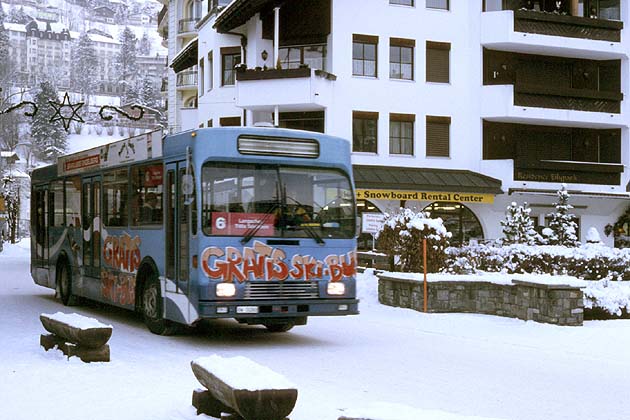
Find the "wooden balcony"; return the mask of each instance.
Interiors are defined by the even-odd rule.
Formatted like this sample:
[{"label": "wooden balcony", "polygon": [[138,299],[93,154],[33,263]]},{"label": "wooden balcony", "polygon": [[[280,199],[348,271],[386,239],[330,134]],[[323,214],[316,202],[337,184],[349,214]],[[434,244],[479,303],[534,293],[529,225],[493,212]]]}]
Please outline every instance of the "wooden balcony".
[{"label": "wooden balcony", "polygon": [[514,31],[518,32],[539,34],[563,37],[576,38],[617,42],[621,42],[621,31],[623,28],[623,22],[610,20],[590,18],[526,10],[514,10]]},{"label": "wooden balcony", "polygon": [[516,85],[514,88],[514,105],[521,106],[530,107],[584,111],[610,113],[620,113],[621,103],[623,97],[622,93],[605,92],[593,90],[531,85]]}]

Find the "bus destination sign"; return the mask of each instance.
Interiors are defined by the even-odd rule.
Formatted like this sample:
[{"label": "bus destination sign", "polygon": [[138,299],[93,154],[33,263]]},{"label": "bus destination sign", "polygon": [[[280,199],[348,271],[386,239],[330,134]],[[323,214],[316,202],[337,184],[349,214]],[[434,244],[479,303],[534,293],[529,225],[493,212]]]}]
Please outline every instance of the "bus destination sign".
[{"label": "bus destination sign", "polygon": [[58,161],[58,172],[59,176],[78,174],[91,170],[110,167],[122,164],[135,162],[160,157],[162,156],[162,131],[158,130],[90,149],[65,156],[60,157]]}]

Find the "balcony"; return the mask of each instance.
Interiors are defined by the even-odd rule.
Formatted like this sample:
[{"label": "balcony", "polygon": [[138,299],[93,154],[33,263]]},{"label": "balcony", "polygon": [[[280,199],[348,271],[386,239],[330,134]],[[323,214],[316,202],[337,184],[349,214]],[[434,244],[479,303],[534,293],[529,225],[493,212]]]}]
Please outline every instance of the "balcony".
[{"label": "balcony", "polygon": [[178,34],[196,33],[197,32],[196,25],[199,20],[199,18],[186,18],[184,19],[180,19],[178,25]]},{"label": "balcony", "polygon": [[[624,127],[628,125],[622,114],[611,112],[569,109],[578,107],[585,108],[597,108],[616,107],[620,98],[614,94],[599,92],[589,99],[583,91],[577,93],[571,89],[561,89],[551,90],[547,87],[542,88],[535,86],[521,86],[517,88],[511,85],[482,86],[481,107],[481,116],[486,119],[507,122],[518,122],[530,124],[547,124],[563,126],[586,127]],[[574,96],[570,96],[573,92]]]},{"label": "balcony", "polygon": [[198,82],[198,72],[195,70],[188,70],[177,73],[176,82],[176,86],[178,90],[197,90]]},{"label": "balcony", "polygon": [[306,66],[295,69],[273,69],[265,70],[261,69],[238,71],[236,75],[237,83],[236,82],[237,93],[236,106],[246,109],[256,111],[273,110],[275,106],[279,106],[285,111],[305,111],[326,108],[331,104],[333,84],[336,76],[321,70],[312,69]]},{"label": "balcony", "polygon": [[482,13],[481,28],[481,42],[484,47],[508,51],[557,56],[567,56],[590,59],[602,59],[623,58],[627,56],[627,52],[621,47],[621,31],[623,27],[623,22],[525,10],[502,10]]}]

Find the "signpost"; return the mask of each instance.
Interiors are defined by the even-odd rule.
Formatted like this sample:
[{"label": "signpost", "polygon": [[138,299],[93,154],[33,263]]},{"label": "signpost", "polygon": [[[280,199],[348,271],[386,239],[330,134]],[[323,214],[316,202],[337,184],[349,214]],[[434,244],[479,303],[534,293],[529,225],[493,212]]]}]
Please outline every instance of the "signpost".
[{"label": "signpost", "polygon": [[372,250],[375,251],[375,236],[382,228],[385,219],[385,215],[381,213],[362,213],[362,226],[361,233],[368,233],[372,234],[373,239],[372,246]]}]

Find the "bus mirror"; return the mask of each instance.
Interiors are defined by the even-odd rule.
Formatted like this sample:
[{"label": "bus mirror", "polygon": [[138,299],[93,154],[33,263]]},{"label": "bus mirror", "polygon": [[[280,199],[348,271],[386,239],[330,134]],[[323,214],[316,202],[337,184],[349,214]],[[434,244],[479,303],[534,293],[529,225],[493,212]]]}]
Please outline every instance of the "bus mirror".
[{"label": "bus mirror", "polygon": [[194,188],[194,184],[192,175],[188,174],[184,174],[182,178],[182,193],[185,195],[189,195],[193,194]]}]

